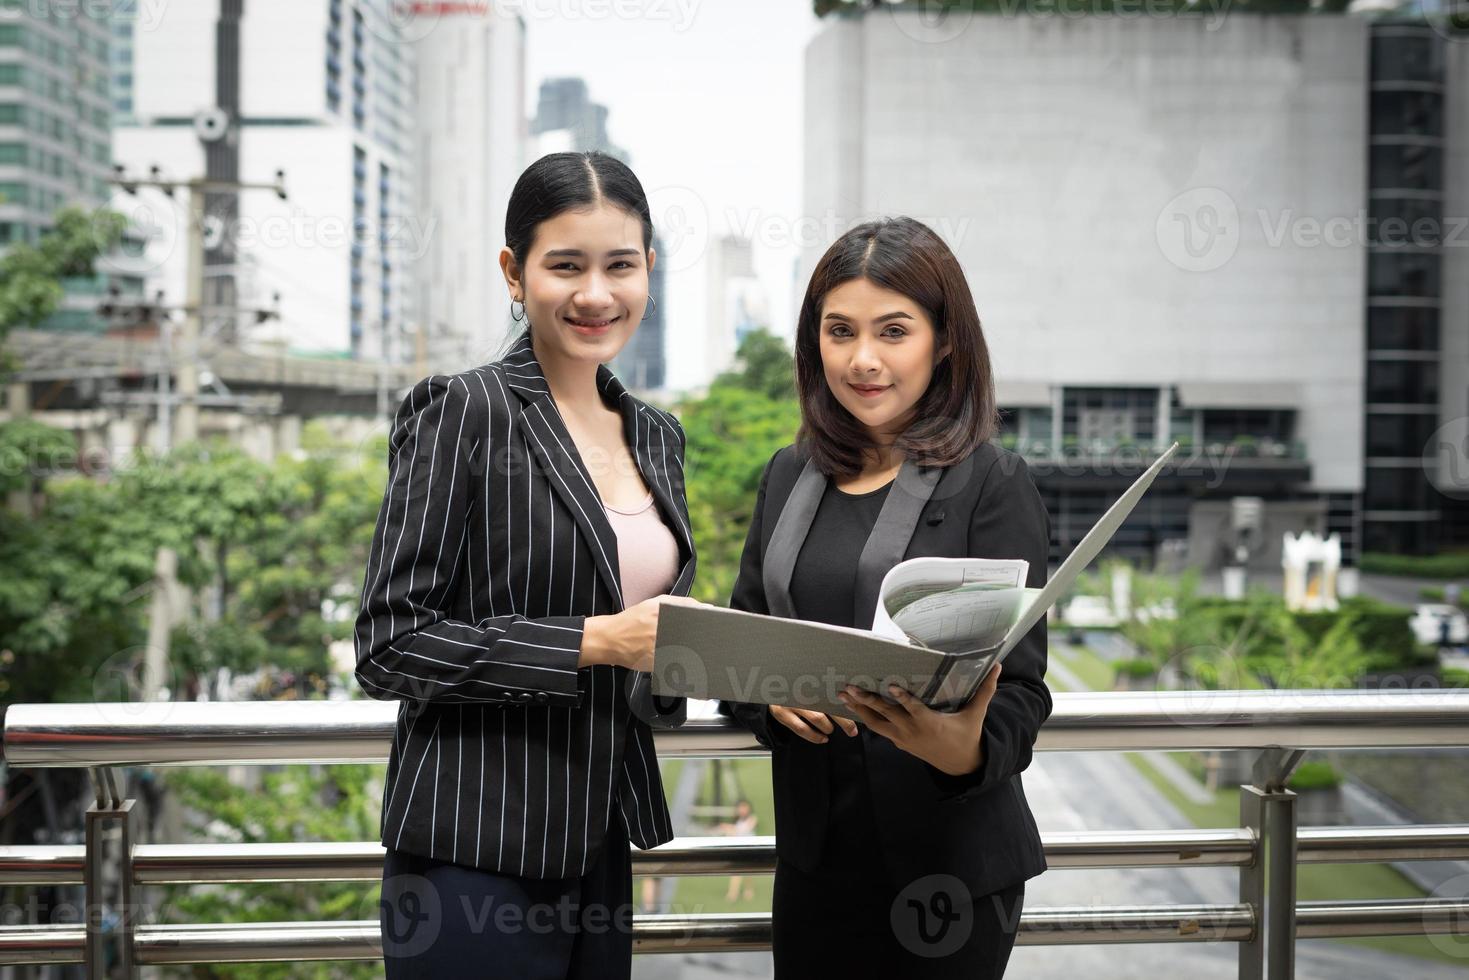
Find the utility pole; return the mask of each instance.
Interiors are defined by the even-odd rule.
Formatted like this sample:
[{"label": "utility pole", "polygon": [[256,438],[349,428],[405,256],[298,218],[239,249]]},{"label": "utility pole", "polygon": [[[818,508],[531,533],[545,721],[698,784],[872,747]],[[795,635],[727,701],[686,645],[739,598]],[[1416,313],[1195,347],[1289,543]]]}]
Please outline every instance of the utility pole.
[{"label": "utility pole", "polygon": [[[282,201],[287,200],[284,170],[277,170],[274,183],[210,180],[203,177],[180,181],[163,178],[158,167],[152,167],[147,178],[130,178],[119,164],[110,180],[132,196],[139,188],[150,187],[160,190],[171,199],[179,189],[187,190],[187,280],[183,330],[176,363],[177,393],[171,397],[167,392],[167,380],[159,379],[160,412],[160,427],[169,426],[167,404],[177,405],[174,432],[165,429],[160,438],[165,447],[196,440],[199,434],[199,407],[198,362],[200,340],[203,330],[204,301],[206,194],[210,192],[229,192],[254,189],[273,191]],[[175,364],[171,330],[166,323],[162,326],[165,358],[164,374]]]}]

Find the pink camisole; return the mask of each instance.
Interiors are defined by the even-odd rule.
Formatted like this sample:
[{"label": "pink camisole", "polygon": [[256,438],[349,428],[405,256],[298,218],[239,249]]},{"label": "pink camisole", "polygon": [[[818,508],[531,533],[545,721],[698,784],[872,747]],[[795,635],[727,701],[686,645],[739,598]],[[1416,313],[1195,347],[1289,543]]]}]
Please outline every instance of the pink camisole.
[{"label": "pink camisole", "polygon": [[616,534],[624,609],[666,592],[674,585],[679,569],[679,551],[677,541],[663,521],[651,492],[643,504],[632,510],[620,510],[604,504],[607,519]]}]

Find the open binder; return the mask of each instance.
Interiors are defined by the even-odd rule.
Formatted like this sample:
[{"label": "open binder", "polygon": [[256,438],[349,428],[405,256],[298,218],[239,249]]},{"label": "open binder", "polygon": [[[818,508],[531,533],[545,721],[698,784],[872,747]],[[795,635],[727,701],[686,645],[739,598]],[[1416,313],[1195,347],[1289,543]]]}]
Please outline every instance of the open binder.
[{"label": "open binder", "polygon": [[1176,441],[1118,498],[1041,589],[1025,588],[1029,564],[1023,560],[986,558],[912,558],[893,567],[882,581],[872,630],[862,630],[704,606],[667,605],[660,609],[652,683],[653,694],[802,707],[845,717],[856,717],[836,696],[848,684],[886,696],[888,684],[897,684],[938,710],[955,710],[967,702],[989,673],[1065,593],[1116,532],[1177,448]]}]

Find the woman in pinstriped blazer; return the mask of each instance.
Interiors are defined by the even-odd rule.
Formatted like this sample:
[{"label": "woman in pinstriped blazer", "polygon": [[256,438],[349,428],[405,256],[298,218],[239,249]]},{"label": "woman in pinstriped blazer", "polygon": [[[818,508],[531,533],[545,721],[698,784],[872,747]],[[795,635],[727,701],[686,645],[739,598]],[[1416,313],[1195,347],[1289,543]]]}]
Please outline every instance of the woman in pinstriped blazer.
[{"label": "woman in pinstriped blazer", "polygon": [[684,701],[652,697],[648,680],[660,601],[686,601],[696,568],[683,485],[684,435],[676,419],[632,397],[605,366],[633,334],[648,299],[652,223],[642,187],[627,166],[606,155],[562,153],[540,159],[522,175],[509,201],[502,269],[528,328],[503,359],[453,376],[432,376],[416,384],[397,414],[391,438],[389,482],[373,539],[356,629],[357,677],[367,695],[401,702],[384,791],[381,833],[387,852],[381,913],[388,976],[626,977],[631,967],[631,881],[629,841],[647,849],[673,838],[650,727],[682,724]]}]

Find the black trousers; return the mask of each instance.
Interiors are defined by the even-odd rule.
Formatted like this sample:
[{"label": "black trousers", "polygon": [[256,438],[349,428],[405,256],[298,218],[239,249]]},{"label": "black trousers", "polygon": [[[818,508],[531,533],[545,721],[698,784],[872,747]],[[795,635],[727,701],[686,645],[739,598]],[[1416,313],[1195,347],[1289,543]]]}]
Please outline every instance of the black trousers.
[{"label": "black trousers", "polygon": [[622,821],[613,815],[600,856],[584,876],[559,879],[535,879],[484,871],[391,850],[386,853],[380,914],[385,968],[388,979],[467,977],[542,980],[629,980],[631,974],[633,905],[630,849]]},{"label": "black trousers", "polygon": [[882,976],[976,980],[997,980],[1003,976],[1017,934],[1024,895],[1024,881],[986,896],[971,896],[958,878],[935,874],[895,888],[881,871],[872,868],[869,873],[808,873],[778,860],[773,891],[773,951],[776,980],[801,980],[822,976]]}]

